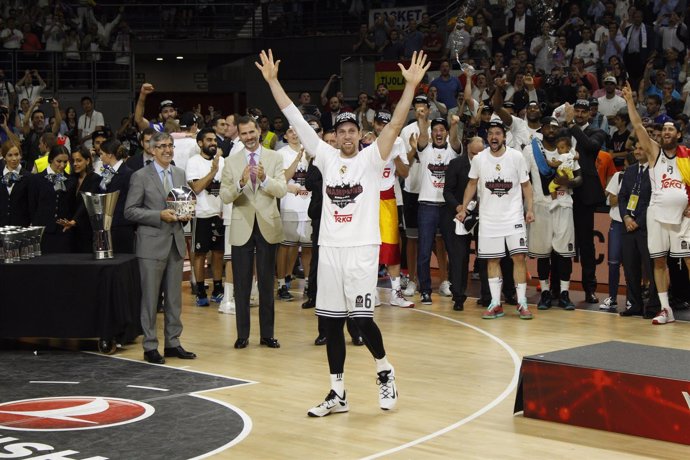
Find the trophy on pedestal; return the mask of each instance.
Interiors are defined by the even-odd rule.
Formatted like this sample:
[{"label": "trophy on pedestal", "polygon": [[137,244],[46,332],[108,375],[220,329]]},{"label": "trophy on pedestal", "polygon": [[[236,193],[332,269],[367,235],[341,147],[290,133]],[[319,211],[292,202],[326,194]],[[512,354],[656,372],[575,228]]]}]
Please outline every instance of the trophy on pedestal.
[{"label": "trophy on pedestal", "polygon": [[114,257],[112,245],[111,228],[115,208],[119,195],[119,191],[102,194],[86,192],[81,192],[89,217],[90,222],[93,230],[93,252],[95,260],[110,259]]}]

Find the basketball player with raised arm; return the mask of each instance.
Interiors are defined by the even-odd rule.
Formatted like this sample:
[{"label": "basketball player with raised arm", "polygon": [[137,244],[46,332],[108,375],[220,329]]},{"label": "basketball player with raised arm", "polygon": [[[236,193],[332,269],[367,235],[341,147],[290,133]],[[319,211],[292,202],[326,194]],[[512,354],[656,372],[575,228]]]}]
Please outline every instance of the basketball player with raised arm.
[{"label": "basketball player with raised arm", "polygon": [[278,79],[279,60],[275,62],[271,50],[260,54],[261,63],[256,63],[271,90],[277,104],[297,133],[307,153],[314,157],[314,163],[323,174],[323,204],[320,231],[320,258],[318,268],[319,287],[316,300],[316,314],[321,317],[327,337],[327,353],[332,387],[325,400],[308,411],[309,416],[320,417],[349,410],[344,383],[345,343],[343,328],[348,317],[354,318],[362,334],[366,345],[376,362],[380,406],[384,411],[394,408],[398,399],[394,369],[387,359],[381,332],[373,319],[379,255],[381,240],[379,228],[379,193],[381,177],[397,136],[403,126],[417,86],[429,67],[424,52],[414,53],[408,68],[398,64],[406,83],[403,93],[390,122],[382,130],[376,141],[360,152],[357,148],[362,135],[356,116],[351,113],[342,113],[335,119],[336,148],[320,140],[287,95]]},{"label": "basketball player with raised arm", "polygon": [[[639,143],[647,156],[649,166],[648,170],[652,189],[651,199],[647,212],[647,227],[649,253],[653,261],[654,278],[662,311],[651,322],[656,325],[663,325],[676,321],[668,299],[667,256],[683,258],[686,265],[690,268],[690,208],[686,189],[690,179],[690,172],[682,167],[690,161],[688,148],[679,144],[682,137],[682,132],[678,122],[668,121],[663,124],[660,142],[651,139],[644,126],[635,104],[629,84],[626,81],[622,94],[627,103],[630,120]],[[628,210],[634,212],[638,198],[633,191],[628,204]],[[628,223],[629,216],[624,216],[624,223]]]}]

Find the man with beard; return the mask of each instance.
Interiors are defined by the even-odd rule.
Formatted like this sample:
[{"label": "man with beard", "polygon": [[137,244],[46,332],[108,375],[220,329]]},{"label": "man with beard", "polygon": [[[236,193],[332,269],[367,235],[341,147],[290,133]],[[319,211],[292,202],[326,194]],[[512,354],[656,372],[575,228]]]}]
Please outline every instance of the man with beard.
[{"label": "man with beard", "polygon": [[[479,202],[479,224],[478,257],[488,259],[488,268],[489,284],[492,300],[482,316],[483,319],[494,319],[505,315],[500,302],[500,297],[502,281],[501,276],[500,259],[506,255],[506,247],[514,262],[513,276],[516,284],[518,301],[517,311],[521,319],[532,319],[532,314],[528,309],[526,295],[526,272],[525,255],[528,251],[525,223],[534,222],[533,205],[533,194],[525,161],[522,153],[505,145],[505,127],[501,121],[495,120],[490,123],[487,137],[489,146],[472,159],[469,175],[470,179],[465,190],[462,206],[456,217],[462,222],[467,215],[467,207],[477,193]],[[523,206],[523,197],[526,205],[526,211]]]},{"label": "man with beard", "polygon": [[378,224],[380,183],[385,165],[389,159],[397,134],[402,127],[416,88],[429,67],[424,52],[414,52],[409,67],[399,66],[406,83],[401,97],[391,119],[374,143],[359,152],[358,145],[362,135],[355,114],[346,112],[340,115],[335,123],[336,139],[340,149],[331,146],[320,140],[292,103],[278,80],[278,64],[270,51],[260,53],[261,64],[256,64],[267,82],[278,105],[297,132],[307,153],[315,157],[314,163],[323,174],[323,204],[320,237],[319,286],[316,303],[316,312],[323,320],[326,332],[331,388],[324,401],[307,411],[309,416],[320,417],[349,411],[343,377],[345,358],[344,324],[350,315],[357,322],[367,347],[375,359],[380,408],[384,410],[394,409],[398,400],[394,369],[388,360],[381,332],[373,319],[377,276],[378,256],[381,239]]},{"label": "man with beard", "polygon": [[596,276],[596,266],[594,242],[594,214],[596,207],[604,203],[605,197],[602,185],[597,173],[596,162],[600,148],[605,142],[607,136],[604,131],[589,126],[589,100],[582,99],[576,101],[574,106],[566,103],[564,111],[565,122],[573,139],[573,147],[579,155],[578,160],[581,170],[582,184],[574,190],[573,199],[573,211],[576,245],[579,251],[582,274],[582,283],[587,303],[599,303],[595,294],[597,285]]},{"label": "man with beard", "polygon": [[[684,184],[688,185],[688,149],[678,143],[682,135],[678,122],[667,121],[663,124],[661,138],[659,144],[650,138],[635,107],[630,86],[626,83],[623,93],[638,142],[646,154],[649,165],[649,173],[652,191],[646,218],[649,252],[654,264],[653,271],[661,307],[660,313],[651,322],[656,325],[668,324],[675,321],[668,297],[667,256],[683,258],[686,266],[690,266],[690,250],[687,245],[690,240],[690,208]],[[634,211],[639,197],[628,203],[627,209]]]},{"label": "man with beard", "polygon": [[[578,165],[576,160],[572,180],[567,175],[557,172],[551,165],[554,160],[561,161],[561,156],[555,147],[560,125],[554,117],[547,116],[541,119],[541,133],[543,140],[536,137],[525,147],[524,154],[533,182],[533,196],[535,220],[530,226],[528,240],[529,256],[537,259],[538,276],[541,288],[541,297],[537,305],[540,310],[549,309],[552,305],[552,295],[549,279],[551,268],[552,252],[556,254],[554,258],[557,263],[560,281],[558,306],[567,310],[576,309],[569,297],[569,286],[572,269],[572,259],[575,255],[574,241],[572,188],[579,186],[582,181]],[[550,199],[549,184],[552,180],[560,185],[556,200]]]},{"label": "man with beard", "polygon": [[140,130],[143,130],[150,127],[154,129],[158,132],[163,132],[166,122],[170,119],[176,119],[177,115],[177,111],[174,106],[173,102],[170,100],[165,100],[160,103],[160,112],[158,116],[158,121],[154,122],[155,121],[150,122],[144,118],[145,105],[147,96],[154,92],[154,86],[149,83],[144,83],[142,85],[135,109],[134,118],[136,123]]},{"label": "man with beard", "polygon": [[224,290],[222,282],[224,242],[224,227],[221,215],[222,209],[222,203],[219,197],[221,173],[225,162],[218,149],[215,132],[210,128],[201,129],[196,137],[201,154],[190,157],[186,165],[186,174],[188,183],[196,195],[196,212],[192,232],[192,244],[194,255],[194,262],[193,266],[196,282],[196,306],[209,306],[205,282],[205,265],[207,252],[212,251],[212,260],[213,290],[211,296],[213,302],[219,303],[223,300]]}]

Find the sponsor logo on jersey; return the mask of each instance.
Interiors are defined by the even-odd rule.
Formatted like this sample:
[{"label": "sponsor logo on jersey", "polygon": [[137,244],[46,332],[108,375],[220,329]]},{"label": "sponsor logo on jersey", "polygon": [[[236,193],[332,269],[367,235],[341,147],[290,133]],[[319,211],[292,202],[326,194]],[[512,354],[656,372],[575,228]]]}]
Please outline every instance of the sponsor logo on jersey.
[{"label": "sponsor logo on jersey", "polygon": [[334,205],[342,209],[343,209],[348,205],[355,202],[356,198],[363,192],[363,185],[356,183],[354,184],[344,183],[343,184],[333,185],[328,185],[326,188],[326,194]]},{"label": "sponsor logo on jersey", "polygon": [[661,188],[663,189],[670,188],[674,188],[681,189],[682,187],[682,183],[680,180],[670,177],[665,174],[663,174],[661,181]]},{"label": "sponsor logo on jersey", "polygon": [[363,300],[364,300],[363,296],[359,295],[358,295],[355,300],[355,308],[363,308]]},{"label": "sponsor logo on jersey", "polygon": [[299,169],[296,169],[292,179],[295,183],[303,187],[305,186],[306,178],[306,170],[298,168]]},{"label": "sponsor logo on jersey", "polygon": [[485,187],[490,190],[491,194],[500,197],[507,195],[512,188],[513,187],[513,183],[504,179],[499,176],[492,180],[485,182]]},{"label": "sponsor logo on jersey", "polygon": [[386,167],[383,172],[383,176],[382,177],[387,179],[390,176],[391,172],[391,168],[387,167]]},{"label": "sponsor logo on jersey", "polygon": [[352,221],[353,215],[351,214],[340,214],[336,211],[333,216],[336,223],[348,223]]}]

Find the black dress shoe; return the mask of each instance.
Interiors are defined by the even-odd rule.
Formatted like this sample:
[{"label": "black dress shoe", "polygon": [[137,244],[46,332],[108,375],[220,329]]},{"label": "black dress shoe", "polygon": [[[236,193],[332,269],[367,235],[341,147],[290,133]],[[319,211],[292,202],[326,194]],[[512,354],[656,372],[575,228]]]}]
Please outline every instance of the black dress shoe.
[{"label": "black dress shoe", "polygon": [[182,359],[194,359],[197,357],[195,353],[187,351],[181,346],[166,348],[164,350],[164,357],[174,357]]},{"label": "black dress shoe", "polygon": [[594,293],[590,292],[586,292],[585,295],[585,302],[587,303],[594,304],[599,303],[599,299],[596,297]]},{"label": "black dress shoe", "polygon": [[624,317],[635,316],[642,316],[642,312],[641,309],[633,308],[629,308],[625,310],[620,312],[619,315]]},{"label": "black dress shoe", "polygon": [[358,337],[353,337],[352,341],[355,346],[362,346],[364,345],[364,341],[362,337],[360,336],[356,336]]},{"label": "black dress shoe", "polygon": [[163,364],[165,363],[165,359],[160,354],[157,350],[150,350],[144,352],[144,358],[147,362],[155,364]]},{"label": "black dress shoe", "polygon": [[247,347],[249,342],[248,343],[248,339],[238,338],[235,343],[234,346],[235,349],[242,349]]},{"label": "black dress shoe", "polygon": [[491,299],[489,298],[481,298],[481,297],[477,299],[477,305],[480,306],[485,307],[485,308],[489,306],[491,302]]},{"label": "black dress shoe", "polygon": [[280,345],[276,338],[270,337],[268,338],[261,338],[260,340],[260,344],[268,346],[270,348],[280,348]]},{"label": "black dress shoe", "polygon": [[326,345],[327,341],[327,338],[324,336],[319,335],[315,340],[314,343],[317,346]]},{"label": "black dress shoe", "polygon": [[453,309],[455,311],[463,311],[464,309],[464,301],[459,301],[459,300],[454,302]]},{"label": "black dress shoe", "polygon": [[508,296],[505,296],[505,303],[511,305],[518,305],[518,301],[516,293],[512,295]]},{"label": "black dress shoe", "polygon": [[307,299],[306,301],[302,303],[301,307],[304,309],[316,308],[315,307],[315,299],[312,297],[307,297]]}]

